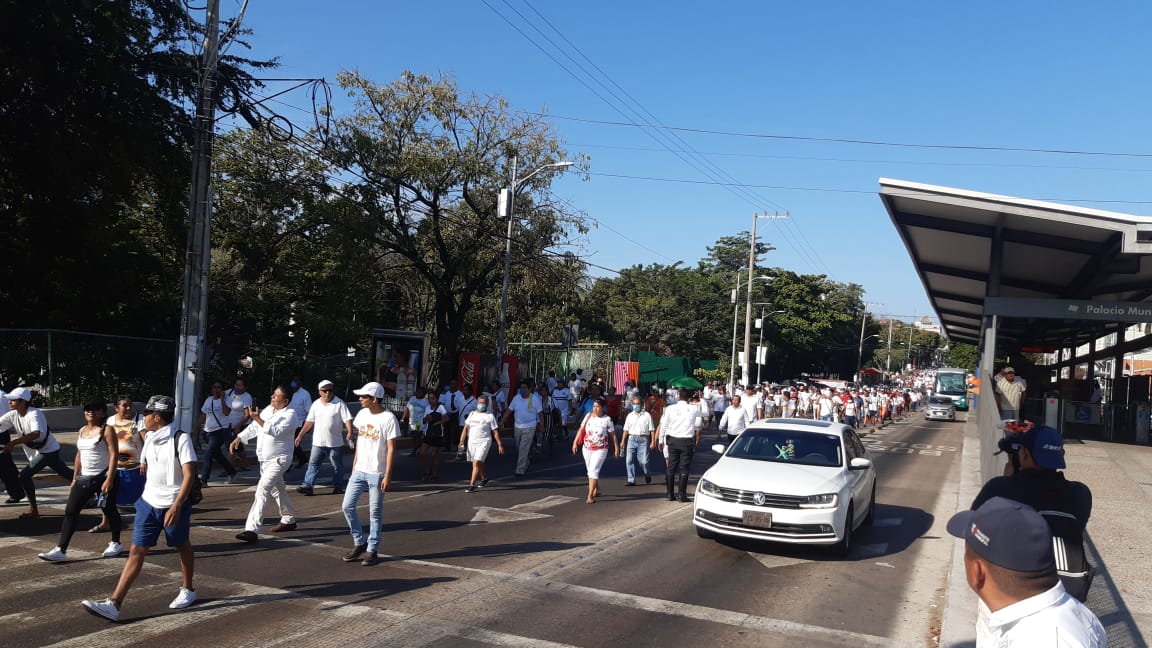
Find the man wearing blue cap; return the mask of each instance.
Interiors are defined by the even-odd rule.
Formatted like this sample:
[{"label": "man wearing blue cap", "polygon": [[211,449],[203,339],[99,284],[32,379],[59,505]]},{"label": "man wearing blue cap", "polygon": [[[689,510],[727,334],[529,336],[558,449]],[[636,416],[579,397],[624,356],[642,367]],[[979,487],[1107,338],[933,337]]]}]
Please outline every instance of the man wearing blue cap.
[{"label": "man wearing blue cap", "polygon": [[997,496],[1024,503],[1041,513],[1048,524],[1054,538],[1059,576],[1066,590],[1080,601],[1085,601],[1095,572],[1085,556],[1083,535],[1092,510],[1092,493],[1084,483],[1067,480],[1060,470],[1066,468],[1063,439],[1060,433],[1052,427],[1031,428],[1024,433],[1008,437],[1011,443],[1009,452],[1015,455],[1015,461],[1009,464],[1009,475],[994,478],[985,484],[973,502],[972,509],[977,508],[990,499]]},{"label": "man wearing blue cap", "polygon": [[1056,573],[1056,559],[1050,531],[1044,518],[1028,505],[1002,497],[993,497],[976,509],[958,513],[949,520],[946,528],[950,534],[965,541],[965,571],[968,584],[980,599],[976,632],[978,648],[989,647],[1028,646],[1102,648],[1108,643],[1102,624],[1089,609],[1065,591]]}]

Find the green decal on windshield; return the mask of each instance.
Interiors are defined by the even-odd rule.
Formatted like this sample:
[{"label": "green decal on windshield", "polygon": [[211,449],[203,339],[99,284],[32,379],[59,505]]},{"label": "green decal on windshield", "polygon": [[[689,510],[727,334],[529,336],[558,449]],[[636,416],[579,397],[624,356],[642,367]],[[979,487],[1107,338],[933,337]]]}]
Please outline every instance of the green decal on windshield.
[{"label": "green decal on windshield", "polygon": [[795,456],[795,450],[793,440],[787,440],[784,446],[781,446],[777,444],[775,446],[779,453],[777,458],[787,460],[793,459]]}]

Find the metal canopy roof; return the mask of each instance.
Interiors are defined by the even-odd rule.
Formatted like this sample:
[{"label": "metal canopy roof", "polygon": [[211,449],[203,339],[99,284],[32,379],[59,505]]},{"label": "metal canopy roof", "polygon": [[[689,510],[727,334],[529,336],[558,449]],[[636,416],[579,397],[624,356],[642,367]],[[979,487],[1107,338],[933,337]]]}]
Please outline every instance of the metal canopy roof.
[{"label": "metal canopy roof", "polygon": [[[913,261],[944,332],[949,339],[978,344],[986,296],[1099,300],[1104,301],[1147,301],[1152,292],[1152,217],[1140,216],[882,178],[880,196]],[[1054,344],[1065,346],[1082,342],[1091,326],[1096,331],[1119,328],[1118,324],[1103,325],[1071,320],[1002,321],[998,337],[1013,344]]]}]

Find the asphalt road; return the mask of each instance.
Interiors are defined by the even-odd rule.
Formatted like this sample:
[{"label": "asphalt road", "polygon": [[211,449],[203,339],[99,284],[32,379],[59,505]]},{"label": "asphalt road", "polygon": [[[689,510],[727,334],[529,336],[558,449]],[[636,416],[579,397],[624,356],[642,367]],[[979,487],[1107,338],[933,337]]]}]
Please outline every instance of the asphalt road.
[{"label": "asphalt road", "polygon": [[[512,454],[493,460],[491,485],[475,494],[465,494],[466,464],[446,463],[439,484],[422,484],[418,464],[403,453],[393,490],[386,497],[382,551],[385,561],[371,568],[339,560],[352,544],[336,496],[323,473],[313,498],[291,493],[300,523],[297,532],[264,534],[257,545],[234,541],[250,506],[256,473],[249,470],[235,486],[211,485],[193,517],[198,603],[183,612],[166,608],[180,584],[177,555],[162,546],[152,553],[116,625],[85,613],[78,603],[81,598],[102,598],[111,593],[124,560],[98,557],[109,537],[78,532],[65,564],[49,564],[34,558],[54,545],[67,488],[55,478],[39,480],[44,518],[31,523],[15,519],[24,506],[8,504],[0,513],[0,646],[293,646],[659,646],[707,643],[728,646],[935,645],[951,544],[945,530],[947,499],[958,483],[962,423],[925,423],[917,416],[865,437],[880,475],[875,526],[859,530],[851,557],[841,560],[820,549],[698,539],[691,525],[690,505],[666,501],[658,475],[650,486],[624,487],[622,461],[608,462],[599,503],[585,505],[582,461],[565,453],[533,466],[527,480],[512,481]],[[694,465],[693,482],[714,457],[705,444]],[[97,521],[93,510],[80,521],[82,531]],[[297,483],[304,471],[294,469],[288,476]],[[267,520],[276,523],[274,503]]]}]

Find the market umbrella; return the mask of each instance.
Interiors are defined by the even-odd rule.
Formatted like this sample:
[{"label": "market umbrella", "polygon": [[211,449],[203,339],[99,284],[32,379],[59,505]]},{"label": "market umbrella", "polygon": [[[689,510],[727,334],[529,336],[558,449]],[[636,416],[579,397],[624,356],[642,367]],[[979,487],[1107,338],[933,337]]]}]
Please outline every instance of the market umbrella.
[{"label": "market umbrella", "polygon": [[672,387],[690,388],[699,389],[703,387],[703,384],[698,380],[690,376],[682,376],[669,380],[667,384]]}]

